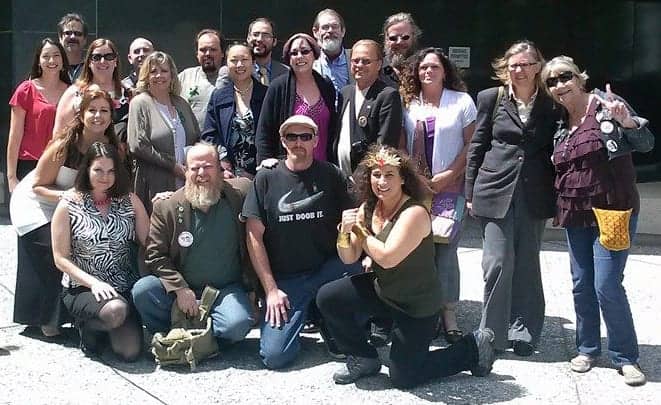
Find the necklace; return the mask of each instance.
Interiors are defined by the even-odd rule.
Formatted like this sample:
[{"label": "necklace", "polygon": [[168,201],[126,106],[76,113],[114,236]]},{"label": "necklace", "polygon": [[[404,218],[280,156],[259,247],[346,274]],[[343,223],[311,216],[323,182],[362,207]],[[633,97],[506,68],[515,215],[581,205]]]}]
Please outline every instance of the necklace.
[{"label": "necklace", "polygon": [[243,96],[244,96],[250,91],[251,91],[253,86],[252,81],[251,81],[248,86],[244,89],[240,89],[235,85],[233,86],[235,91]]},{"label": "necklace", "polygon": [[93,198],[94,205],[97,207],[104,207],[109,205],[111,201],[111,197],[109,196],[105,196],[107,197],[101,200],[97,200]]}]

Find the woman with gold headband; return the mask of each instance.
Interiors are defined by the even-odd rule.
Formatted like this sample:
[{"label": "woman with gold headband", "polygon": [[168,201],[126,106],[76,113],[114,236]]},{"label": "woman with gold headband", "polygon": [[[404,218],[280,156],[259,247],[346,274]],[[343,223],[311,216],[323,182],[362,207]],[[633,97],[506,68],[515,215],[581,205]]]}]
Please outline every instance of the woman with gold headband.
[{"label": "woman with gold headband", "polygon": [[357,196],[362,203],[359,208],[343,211],[337,244],[339,257],[346,263],[355,263],[364,253],[371,258],[373,271],[329,283],[322,287],[317,296],[317,304],[339,349],[347,355],[347,364],[332,377],[337,384],[349,384],[365,376],[378,374],[381,367],[375,348],[368,343],[364,326],[357,320],[372,317],[393,320],[390,377],[395,387],[406,388],[420,384],[430,379],[452,375],[468,369],[476,376],[486,376],[490,371],[494,359],[493,332],[489,329],[475,331],[448,348],[429,351],[429,345],[435,334],[440,310],[440,287],[434,264],[434,251],[430,215],[421,202],[425,197],[426,189],[408,156],[393,148],[384,146],[374,146],[360,164],[354,176]]}]

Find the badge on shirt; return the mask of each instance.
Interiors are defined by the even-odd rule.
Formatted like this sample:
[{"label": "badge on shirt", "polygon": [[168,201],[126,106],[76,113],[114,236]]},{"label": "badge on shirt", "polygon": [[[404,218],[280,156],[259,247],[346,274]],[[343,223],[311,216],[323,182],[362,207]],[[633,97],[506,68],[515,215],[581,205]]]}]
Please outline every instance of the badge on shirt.
[{"label": "badge on shirt", "polygon": [[613,153],[617,151],[619,148],[617,142],[611,139],[606,142],[606,147],[608,150],[609,151]]},{"label": "badge on shirt", "polygon": [[613,122],[610,120],[604,120],[600,122],[600,129],[603,133],[607,134],[611,134],[615,130],[615,126]]},{"label": "badge on shirt", "polygon": [[361,127],[366,127],[367,123],[367,117],[363,115],[360,115],[358,119],[358,125]]},{"label": "badge on shirt", "polygon": [[186,247],[184,248],[190,247],[193,243],[194,239],[192,234],[188,231],[184,231],[179,234],[178,238],[178,242],[181,247]]}]

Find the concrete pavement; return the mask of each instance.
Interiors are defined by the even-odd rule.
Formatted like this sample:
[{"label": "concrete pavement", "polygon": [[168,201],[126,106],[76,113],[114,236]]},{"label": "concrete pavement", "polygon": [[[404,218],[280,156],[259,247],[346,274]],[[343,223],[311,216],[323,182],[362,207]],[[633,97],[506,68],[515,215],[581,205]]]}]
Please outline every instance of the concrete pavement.
[{"label": "concrete pavement", "polygon": [[[624,282],[630,299],[640,345],[641,363],[649,381],[644,387],[627,387],[604,355],[592,371],[579,376],[569,370],[568,361],[574,354],[574,318],[566,243],[559,241],[544,242],[542,257],[543,276],[547,306],[545,326],[538,352],[528,358],[521,358],[507,352],[495,363],[493,373],[485,378],[476,378],[467,373],[426,384],[413,390],[401,391],[389,387],[385,366],[380,375],[362,380],[355,385],[339,386],[332,383],[331,375],[339,365],[328,358],[318,335],[305,335],[302,354],[296,364],[286,371],[275,372],[263,369],[257,355],[259,333],[254,329],[247,339],[215,359],[206,361],[193,373],[183,369],[158,369],[147,356],[132,364],[121,364],[108,352],[99,361],[86,358],[73,342],[62,344],[46,342],[23,334],[24,327],[11,323],[15,277],[15,235],[10,226],[0,224],[0,346],[9,350],[9,355],[0,356],[0,403],[21,404],[135,404],[290,403],[345,403],[398,404],[421,403],[475,404],[479,403],[546,404],[625,404],[661,403],[661,328],[658,289],[661,284],[661,242],[652,246],[634,247],[630,256]],[[460,327],[465,331],[472,330],[479,322],[482,291],[481,268],[481,243],[474,225],[469,225],[460,249],[461,280]]]}]

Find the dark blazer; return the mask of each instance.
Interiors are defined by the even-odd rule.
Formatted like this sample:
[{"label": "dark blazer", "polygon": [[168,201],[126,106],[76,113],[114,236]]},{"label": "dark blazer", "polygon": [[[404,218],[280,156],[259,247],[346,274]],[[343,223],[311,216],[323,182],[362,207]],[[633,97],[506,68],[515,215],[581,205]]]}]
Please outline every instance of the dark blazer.
[{"label": "dark blazer", "polygon": [[[339,116],[340,124],[347,108],[349,108],[350,131],[351,145],[362,140],[365,147],[377,142],[398,148],[399,141],[402,131],[402,118],[403,114],[401,101],[398,91],[388,86],[378,78],[369,89],[356,120],[355,105],[356,85],[347,85],[342,90],[342,104]],[[351,166],[353,171],[364,156],[365,152],[354,154],[352,150]],[[333,144],[333,159],[337,159],[339,139],[339,134]],[[360,117],[365,117],[364,125],[360,125]]]},{"label": "dark blazer", "polygon": [[[256,134],[257,164],[268,158],[284,158],[286,154],[280,142],[279,131],[280,125],[293,114],[296,94],[296,82],[294,74],[291,70],[289,74],[280,76],[269,85],[262,108]],[[337,96],[332,82],[315,71],[312,71],[315,82],[330,112],[330,121],[328,131],[327,154],[329,161],[335,163],[332,151],[337,134],[338,122],[338,116],[336,98]]]},{"label": "dark blazer", "polygon": [[[271,69],[269,81],[270,83],[278,77],[284,75],[290,71],[289,67],[282,63],[272,59],[271,62]],[[253,76],[258,82],[260,78],[258,73],[253,70]]]},{"label": "dark blazer", "polygon": [[[166,291],[171,292],[183,288],[187,288],[188,284],[179,271],[184,265],[189,248],[180,246],[178,241],[179,235],[183,232],[191,230],[191,206],[184,196],[184,190],[182,187],[166,200],[159,200],[154,203],[149,232],[146,245],[145,262],[150,273],[159,277]],[[253,278],[253,272],[247,252],[245,241],[245,225],[237,219],[241,211],[244,199],[251,182],[244,178],[224,180],[222,197],[228,200],[234,215],[238,229],[241,262],[244,270],[244,282]]]},{"label": "dark blazer", "polygon": [[552,217],[555,213],[555,199],[553,186],[554,170],[550,159],[553,149],[553,137],[559,117],[559,108],[555,107],[553,101],[540,88],[528,121],[525,125],[520,120],[515,102],[510,99],[507,86],[495,113],[492,124],[492,116],[497,97],[498,86],[481,91],[477,97],[477,109],[476,128],[468,149],[465,190],[467,200],[472,202],[472,210],[475,215],[490,218],[502,218],[506,215],[518,184],[521,182],[530,216],[541,219]]},{"label": "dark blazer", "polygon": [[[208,105],[204,128],[201,135],[202,139],[215,145],[223,145],[227,150],[227,156],[234,167],[235,165],[233,146],[230,140],[232,119],[236,110],[234,86],[232,81],[228,78],[222,81],[212,94]],[[250,105],[254,119],[255,127],[257,126],[263,102],[268,88],[253,78],[253,86]]]}]

